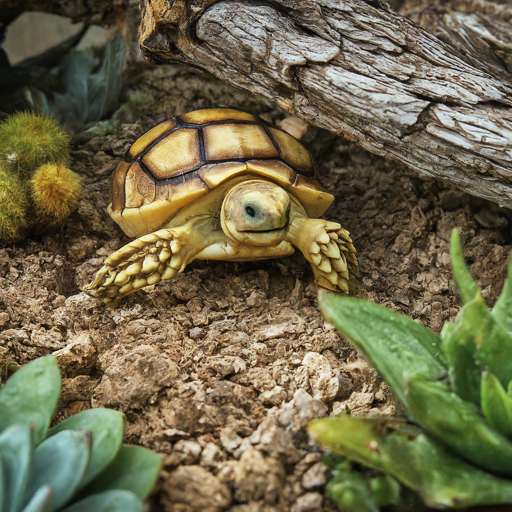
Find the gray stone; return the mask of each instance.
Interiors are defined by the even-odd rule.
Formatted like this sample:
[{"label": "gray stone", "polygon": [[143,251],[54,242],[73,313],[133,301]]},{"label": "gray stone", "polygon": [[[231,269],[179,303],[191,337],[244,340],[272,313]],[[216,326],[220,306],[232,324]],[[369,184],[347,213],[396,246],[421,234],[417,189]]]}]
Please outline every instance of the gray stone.
[{"label": "gray stone", "polygon": [[304,474],[302,478],[301,483],[302,487],[308,490],[325,485],[327,481],[327,474],[328,468],[322,462],[318,462],[308,469]]},{"label": "gray stone", "polygon": [[323,503],[323,497],[320,493],[314,492],[309,492],[299,497],[291,508],[291,512],[316,512],[321,510]]},{"label": "gray stone", "polygon": [[177,503],[189,505],[194,510],[205,512],[221,512],[227,509],[231,502],[231,493],[228,487],[217,477],[213,475],[200,466],[194,465],[189,466],[181,466],[168,475],[166,485],[169,492],[169,500],[173,503]]}]

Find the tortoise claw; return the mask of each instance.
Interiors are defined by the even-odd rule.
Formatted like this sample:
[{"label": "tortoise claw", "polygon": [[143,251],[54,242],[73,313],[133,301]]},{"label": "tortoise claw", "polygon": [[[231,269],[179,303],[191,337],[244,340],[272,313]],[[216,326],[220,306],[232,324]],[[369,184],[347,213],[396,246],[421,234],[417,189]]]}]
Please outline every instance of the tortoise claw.
[{"label": "tortoise claw", "polygon": [[338,292],[349,293],[348,281],[351,275],[357,274],[358,268],[357,260],[355,255],[356,251],[353,245],[348,231],[344,229],[337,223],[316,219],[298,218],[292,223],[292,243],[300,248],[312,265],[316,283],[321,287]]},{"label": "tortoise claw", "polygon": [[84,288],[85,292],[94,297],[102,299],[108,305],[117,305],[122,298],[133,293],[140,288],[157,283],[163,279],[169,279],[185,268],[184,259],[181,252],[188,239],[189,227],[187,226],[170,229],[163,229],[144,236],[128,244],[113,254],[105,261],[104,265],[97,273],[94,280]]},{"label": "tortoise claw", "polygon": [[[355,249],[349,236],[349,232],[337,225],[335,226],[326,226],[323,239],[329,238],[329,242],[325,244],[320,243],[320,253],[322,256],[322,264],[318,266],[315,272],[315,279],[318,284],[323,287],[335,291],[340,291],[347,294],[349,290],[348,282],[351,275],[357,274],[358,270],[358,264],[355,255]],[[326,271],[330,269],[330,273]]]}]

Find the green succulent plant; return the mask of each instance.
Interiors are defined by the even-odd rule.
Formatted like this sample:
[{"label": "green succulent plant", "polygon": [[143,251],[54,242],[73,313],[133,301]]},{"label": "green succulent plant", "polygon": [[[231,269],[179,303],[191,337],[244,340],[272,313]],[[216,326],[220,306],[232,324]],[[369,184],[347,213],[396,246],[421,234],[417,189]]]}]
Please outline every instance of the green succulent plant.
[{"label": "green succulent plant", "polygon": [[124,415],[117,411],[105,409],[91,409],[80,412],[49,429],[52,416],[60,394],[61,384],[60,372],[53,356],[47,356],[35,360],[18,370],[0,390],[0,512],[142,512],[144,500],[153,487],[159,472],[161,461],[160,456],[145,448],[122,444],[125,427]]},{"label": "green succulent plant", "polygon": [[64,164],[69,158],[70,137],[55,119],[46,114],[31,112],[19,112],[10,116],[0,124],[0,240],[15,241],[21,238],[25,227],[37,227],[40,231],[63,224],[66,219],[77,207],[81,191],[81,178]]},{"label": "green succulent plant", "polygon": [[0,168],[0,240],[16,241],[21,235],[22,230],[26,223],[25,219],[27,206],[26,190],[24,185],[17,180],[15,176],[1,167]]},{"label": "green succulent plant", "polygon": [[26,179],[39,166],[49,163],[66,163],[69,158],[69,136],[56,120],[47,114],[37,113],[26,111],[13,114],[0,124],[0,153],[4,167]]},{"label": "green succulent plant", "polygon": [[97,122],[114,109],[117,104],[122,83],[122,73],[125,62],[126,46],[122,35],[118,34],[105,45],[100,67],[96,70],[98,57],[97,52],[93,49],[78,51],[73,48],[54,70],[60,78],[60,88],[63,92],[41,90],[34,87],[31,89],[33,107],[42,109],[61,122],[70,130],[77,131],[89,122]]},{"label": "green succulent plant", "polygon": [[[403,504],[397,494],[382,491],[393,487],[393,479],[419,494],[425,505],[437,508],[462,508],[477,505],[512,503],[512,263],[509,262],[508,274],[502,293],[490,312],[464,262],[458,232],[453,230],[451,242],[451,258],[454,275],[464,305],[453,322],[445,324],[439,335],[406,317],[376,304],[355,298],[324,294],[320,299],[320,307],[326,316],[362,353],[388,382],[405,408],[408,419],[375,417],[352,417],[348,415],[313,421],[308,428],[311,435],[335,452],[386,477],[379,486],[372,487],[371,480],[352,470],[350,462],[344,461],[335,466],[335,475],[328,488],[329,495],[345,511],[377,511],[379,507],[393,503],[400,509]],[[381,499],[382,495],[393,496],[392,500]]]},{"label": "green succulent plant", "polygon": [[32,203],[37,222],[41,225],[57,225],[62,223],[77,207],[81,191],[81,180],[79,176],[64,165],[47,164],[39,167],[34,173],[29,183]]}]

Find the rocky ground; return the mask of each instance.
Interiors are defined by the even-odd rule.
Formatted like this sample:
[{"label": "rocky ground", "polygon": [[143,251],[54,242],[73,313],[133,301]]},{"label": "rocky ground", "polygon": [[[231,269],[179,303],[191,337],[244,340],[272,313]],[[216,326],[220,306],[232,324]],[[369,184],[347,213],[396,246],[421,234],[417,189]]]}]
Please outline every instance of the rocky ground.
[{"label": "rocky ground", "polygon": [[[141,93],[116,115],[117,122],[101,123],[75,137],[71,168],[83,176],[85,185],[80,206],[64,228],[50,234],[32,234],[16,245],[0,245],[0,353],[6,375],[10,363],[23,364],[43,354],[56,354],[65,380],[57,421],[91,406],[121,409],[128,418],[126,442],[142,444],[164,455],[164,466],[150,509],[169,512],[273,512],[281,511],[306,512],[336,510],[322,494],[328,476],[318,444],[309,440],[304,428],[309,420],[349,409],[354,413],[392,414],[396,409],[386,383],[319,314],[311,269],[300,254],[285,259],[242,264],[197,262],[173,280],[143,289],[112,309],[80,292],[111,253],[129,240],[106,214],[110,193],[109,179],[118,159],[141,133],[164,118],[193,109],[215,105],[239,107],[279,119],[283,113],[200,72],[181,67],[140,68],[126,90]],[[447,243],[453,227],[460,227],[466,259],[491,305],[502,287],[511,240],[510,215],[497,207],[440,185],[406,175],[394,165],[330,134],[312,128],[304,140],[317,157],[320,177],[337,199],[325,217],[343,224],[352,234],[359,258],[360,275],[353,284],[354,294],[396,310],[437,331],[457,313],[461,303],[453,287]]]}]

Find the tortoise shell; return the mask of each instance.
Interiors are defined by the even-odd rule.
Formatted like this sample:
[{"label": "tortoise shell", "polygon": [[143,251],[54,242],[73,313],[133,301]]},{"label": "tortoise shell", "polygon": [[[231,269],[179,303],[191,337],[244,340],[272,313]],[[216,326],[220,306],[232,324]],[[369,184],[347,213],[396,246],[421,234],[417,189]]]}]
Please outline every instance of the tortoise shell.
[{"label": "tortoise shell", "polygon": [[316,179],[313,161],[307,149],[297,140],[287,133],[246,112],[225,108],[215,108],[193,111],[162,122],[142,135],[130,148],[114,172],[112,183],[112,201],[108,212],[128,235],[135,238],[160,229],[181,209],[223,183],[235,177],[246,175],[250,178],[261,177],[273,181],[295,196],[304,207],[311,218],[322,215],[332,202],[333,196],[325,191]]}]

